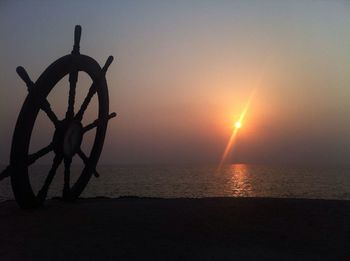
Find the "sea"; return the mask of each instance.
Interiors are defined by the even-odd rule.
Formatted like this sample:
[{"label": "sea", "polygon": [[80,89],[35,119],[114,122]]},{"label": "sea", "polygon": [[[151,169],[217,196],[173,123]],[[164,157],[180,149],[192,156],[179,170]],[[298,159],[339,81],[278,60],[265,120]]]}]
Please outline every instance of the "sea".
[{"label": "sea", "polygon": [[[163,165],[98,165],[99,179],[93,176],[81,196],[86,198],[91,197],[107,197],[114,198],[126,196],[168,198],[192,198],[215,197],[264,197],[287,198],[329,199],[350,200],[350,166],[276,166],[241,164],[232,164],[223,166],[219,169],[215,166],[185,166]],[[30,179],[34,191],[38,191],[42,185],[50,167],[39,165],[30,168]],[[49,191],[49,197],[61,196],[63,184],[63,167],[57,173]],[[9,178],[0,181],[0,201],[14,199]],[[72,183],[81,172],[82,166],[72,166]]]}]

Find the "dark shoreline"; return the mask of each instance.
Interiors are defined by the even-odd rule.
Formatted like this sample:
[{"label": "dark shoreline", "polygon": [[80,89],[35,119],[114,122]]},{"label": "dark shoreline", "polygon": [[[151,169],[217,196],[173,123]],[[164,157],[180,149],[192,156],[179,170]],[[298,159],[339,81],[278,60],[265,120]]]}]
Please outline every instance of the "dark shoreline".
[{"label": "dark shoreline", "polygon": [[[314,201],[329,201],[346,202],[350,202],[350,199],[325,198],[310,198],[294,197],[296,198],[288,197],[244,197],[238,196],[226,197],[222,196],[214,197],[154,197],[144,196],[124,195],[126,196],[113,197],[103,196],[85,197],[81,197],[76,201],[79,203],[86,200],[90,201],[99,200],[110,200],[133,199],[142,199],[173,200],[207,200],[220,199],[218,200],[225,199],[223,200],[232,199],[243,200],[247,199],[258,200],[284,200],[291,201],[289,200]],[[50,203],[44,203],[49,206],[51,201],[61,201],[61,197],[52,197],[46,201]],[[6,199],[0,202],[0,208],[3,203],[15,202],[15,199]],[[75,202],[69,204],[75,204]]]},{"label": "dark shoreline", "polygon": [[14,201],[0,202],[0,260],[350,260],[350,201],[344,200],[269,198],[201,198],[197,199],[181,198],[174,199],[124,197],[115,199],[105,198],[80,199],[74,203],[65,203],[56,199],[49,200],[45,207],[37,210],[24,211],[19,209]]}]

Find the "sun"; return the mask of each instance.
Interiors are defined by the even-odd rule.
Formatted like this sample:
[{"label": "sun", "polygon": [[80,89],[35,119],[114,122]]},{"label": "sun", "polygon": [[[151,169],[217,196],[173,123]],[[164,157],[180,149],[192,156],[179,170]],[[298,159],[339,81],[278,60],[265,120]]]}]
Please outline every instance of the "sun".
[{"label": "sun", "polygon": [[240,121],[236,121],[234,126],[235,126],[236,129],[238,129],[242,127],[242,125]]}]

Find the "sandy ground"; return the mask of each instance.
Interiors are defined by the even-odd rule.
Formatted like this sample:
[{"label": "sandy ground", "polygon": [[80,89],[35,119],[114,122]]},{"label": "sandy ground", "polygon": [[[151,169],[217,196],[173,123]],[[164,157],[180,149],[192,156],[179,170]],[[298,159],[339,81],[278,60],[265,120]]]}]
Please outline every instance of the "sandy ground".
[{"label": "sandy ground", "polygon": [[299,199],[239,198],[172,199],[126,198],[119,199],[82,199],[74,203],[65,203],[58,200],[49,200],[46,206],[38,210],[24,211],[18,208],[15,202],[11,201],[0,203],[0,260],[350,260],[350,201],[307,200]]}]

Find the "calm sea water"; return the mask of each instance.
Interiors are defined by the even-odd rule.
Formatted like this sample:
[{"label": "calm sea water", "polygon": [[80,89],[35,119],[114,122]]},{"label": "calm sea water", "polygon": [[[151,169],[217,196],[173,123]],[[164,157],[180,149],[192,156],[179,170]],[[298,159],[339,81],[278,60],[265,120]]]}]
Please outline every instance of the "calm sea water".
[{"label": "calm sea water", "polygon": [[[303,198],[342,199],[350,200],[350,166],[344,167],[277,167],[241,164],[225,165],[219,173],[214,166],[183,167],[167,166],[99,166],[100,178],[93,177],[81,197],[92,197],[101,196],[110,197],[129,196],[173,198],[180,197],[280,197]],[[31,179],[35,190],[39,188],[44,176],[48,171],[49,166],[35,166],[29,171],[33,172]],[[50,190],[49,196],[61,196],[63,177],[63,170],[59,169]],[[9,178],[0,182],[0,201],[13,199]],[[75,175],[80,173],[80,166],[74,166],[72,171]]]}]

